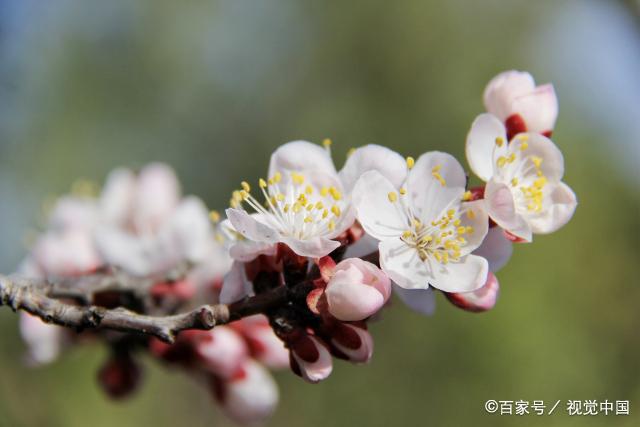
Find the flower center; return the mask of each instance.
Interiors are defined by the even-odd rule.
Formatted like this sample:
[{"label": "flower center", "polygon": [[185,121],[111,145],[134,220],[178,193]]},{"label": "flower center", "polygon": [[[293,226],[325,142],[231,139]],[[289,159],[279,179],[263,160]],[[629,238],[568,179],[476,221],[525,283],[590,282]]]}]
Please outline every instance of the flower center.
[{"label": "flower center", "polygon": [[[438,218],[428,223],[424,223],[415,216],[409,202],[404,197],[408,192],[404,187],[399,190],[400,200],[397,193],[391,191],[387,196],[391,203],[397,206],[400,214],[407,219],[407,229],[402,232],[401,239],[408,246],[416,250],[421,260],[433,259],[442,264],[446,264],[452,261],[458,261],[461,256],[461,248],[467,245],[467,241],[464,235],[474,233],[473,227],[463,225],[460,217],[462,213],[458,207],[448,209]],[[436,167],[433,173],[436,180],[440,182],[445,180],[439,174],[440,167]],[[476,216],[472,210],[467,210],[466,214],[470,220]]]},{"label": "flower center", "polygon": [[[511,188],[520,191],[512,191],[517,202],[517,206],[525,206],[527,211],[538,213],[542,211],[544,198],[544,189],[548,181],[541,168],[543,158],[533,155],[525,156],[525,153],[528,148],[528,137],[526,134],[517,136],[509,144],[510,155],[506,156],[499,156],[496,161],[497,166],[504,178]],[[504,142],[503,138],[496,138],[496,146],[501,147]]]},{"label": "flower center", "polygon": [[282,183],[282,173],[278,172],[267,180],[260,178],[259,187],[265,200],[261,204],[251,193],[251,187],[247,182],[243,181],[240,189],[233,192],[230,203],[231,207],[244,209],[245,204],[262,216],[263,221],[283,235],[303,240],[316,236],[328,234],[335,230],[336,224],[346,206],[341,192],[334,186],[317,188],[311,184],[305,184],[305,175],[292,171],[287,184]]}]

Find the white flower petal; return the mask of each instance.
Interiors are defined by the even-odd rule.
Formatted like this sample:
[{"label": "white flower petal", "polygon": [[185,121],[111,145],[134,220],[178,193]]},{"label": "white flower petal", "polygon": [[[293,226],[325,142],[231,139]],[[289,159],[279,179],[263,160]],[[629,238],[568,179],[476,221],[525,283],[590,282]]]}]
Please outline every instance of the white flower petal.
[{"label": "white flower petal", "polygon": [[[510,150],[520,151],[526,160],[525,161],[533,163],[531,159],[536,157],[542,159],[540,166],[541,171],[548,181],[552,182],[556,182],[561,180],[564,173],[564,162],[562,153],[550,139],[542,135],[534,133],[526,133],[527,148],[521,151],[517,142],[518,136],[510,144]],[[538,178],[535,167],[529,167],[527,172],[520,178],[528,178],[534,180]]]},{"label": "white flower petal", "polygon": [[367,233],[380,240],[401,235],[407,226],[407,220],[400,211],[400,201],[393,203],[389,200],[389,193],[393,193],[397,194],[398,189],[393,186],[383,175],[376,171],[370,171],[363,174],[356,184],[353,193],[353,199],[358,219],[361,224]]},{"label": "white flower petal", "polygon": [[449,207],[454,200],[461,200],[467,180],[465,173],[460,164],[452,155],[436,151],[431,151],[420,156],[409,173],[406,184],[407,196],[410,200],[413,214],[422,221],[427,223],[438,217],[443,211]]},{"label": "white flower petal", "polygon": [[173,250],[178,252],[181,259],[197,262],[202,261],[210,251],[210,248],[213,244],[211,223],[208,216],[208,210],[202,201],[198,197],[190,196],[183,199],[172,214],[167,225],[160,230],[160,238],[166,239],[164,243],[171,246]]},{"label": "white flower petal", "polygon": [[76,228],[89,229],[95,225],[98,219],[98,206],[95,199],[70,196],[64,196],[57,201],[53,210],[49,216],[49,227],[60,229]]},{"label": "white flower petal", "polygon": [[434,151],[421,155],[415,163],[414,167],[409,172],[406,184],[407,195],[410,199],[413,212],[421,221],[428,222],[434,219],[456,199],[461,200],[466,184],[466,176],[460,163],[452,156],[446,153]]},{"label": "white flower petal", "polygon": [[144,239],[113,227],[101,227],[96,230],[96,244],[99,251],[107,264],[117,266],[132,274],[142,276],[147,275],[154,272],[155,263],[150,257],[157,254],[156,239]]},{"label": "white flower petal", "polygon": [[482,244],[472,253],[487,259],[489,266],[489,270],[494,273],[500,270],[509,260],[513,252],[513,243],[505,237],[503,230],[498,226],[490,228]]},{"label": "white flower petal", "polygon": [[319,188],[323,186],[335,186],[340,187],[340,183],[335,167],[328,151],[319,145],[304,141],[292,141],[281,146],[272,154],[268,172],[268,177],[273,177],[278,171],[282,176],[282,185],[287,186],[291,172],[300,173],[304,175],[306,180]]},{"label": "white flower petal", "polygon": [[552,204],[544,211],[542,215],[529,218],[529,222],[534,233],[543,234],[551,233],[557,230],[566,224],[572,217],[577,205],[577,200],[574,192],[565,184],[561,182],[554,186],[549,196]]},{"label": "white flower petal", "polygon": [[436,263],[432,263],[433,267],[432,273],[434,278],[430,285],[445,292],[468,292],[473,291],[481,287],[485,284],[488,273],[488,264],[486,259],[475,255],[468,255],[457,262],[452,262],[445,265]]},{"label": "white flower petal", "polygon": [[521,115],[526,124],[527,131],[539,133],[547,132],[553,130],[558,114],[558,102],[553,85],[547,84],[537,87],[533,92],[518,97],[513,100],[512,107],[514,111]]},{"label": "white flower petal", "polygon": [[529,242],[532,238],[530,227],[523,217],[516,210],[512,193],[508,186],[491,180],[485,187],[485,197],[488,214],[497,224],[512,234]]},{"label": "white flower petal", "polygon": [[468,254],[480,246],[484,240],[488,230],[489,219],[486,210],[486,204],[484,200],[477,200],[475,201],[462,203],[460,220],[463,227],[472,227],[472,231],[464,234],[463,236],[467,242],[461,249],[461,255],[463,256]]},{"label": "white flower petal", "polygon": [[435,295],[432,289],[405,289],[399,286],[395,285],[393,289],[395,293],[403,302],[408,307],[415,312],[426,315],[431,315],[434,313],[436,305],[435,299]]},{"label": "white flower petal", "polygon": [[100,210],[106,221],[110,223],[121,224],[125,223],[130,214],[135,192],[136,180],[135,176],[129,169],[114,169],[108,176],[100,197]]},{"label": "white flower petal", "polygon": [[508,142],[504,125],[497,117],[491,114],[486,113],[478,116],[474,121],[466,140],[466,157],[472,171],[485,182],[490,180],[494,173],[493,158],[493,154],[497,139],[500,138],[505,149]]},{"label": "white flower petal", "polygon": [[230,208],[225,211],[227,216],[234,228],[234,229],[248,239],[258,242],[269,243],[278,243],[278,232],[271,227],[259,221],[257,217],[249,214],[243,210]]},{"label": "white flower petal", "polygon": [[280,240],[291,248],[297,255],[315,258],[319,258],[327,255],[340,246],[340,242],[322,237],[315,237],[308,240],[301,240],[288,237],[284,237]]},{"label": "white flower petal", "polygon": [[229,249],[229,255],[235,260],[243,262],[248,262],[252,261],[260,255],[266,255],[271,256],[276,254],[277,246],[272,243],[263,243],[245,240],[234,242]]},{"label": "white flower petal", "polygon": [[168,217],[176,207],[180,198],[180,187],[176,176],[174,172],[169,166],[159,163],[152,163],[141,170],[138,176],[136,192],[133,201],[133,220],[136,228],[142,232],[152,231],[157,229]]},{"label": "white flower petal", "polygon": [[236,261],[234,261],[230,271],[225,275],[222,288],[220,293],[219,300],[220,304],[229,304],[240,300],[251,293],[251,286],[245,278],[244,263]]},{"label": "white flower petal", "polygon": [[433,277],[429,271],[427,265],[420,258],[417,251],[409,247],[399,238],[381,241],[379,246],[380,258],[380,265],[383,271],[388,275],[391,280],[399,286],[406,289],[427,289],[429,286],[429,282]]},{"label": "white flower petal", "polygon": [[344,189],[347,193],[351,192],[360,176],[366,172],[371,170],[375,170],[381,173],[394,187],[399,188],[406,178],[407,168],[405,159],[397,153],[385,147],[379,145],[371,144],[356,149],[349,157],[339,174]]}]

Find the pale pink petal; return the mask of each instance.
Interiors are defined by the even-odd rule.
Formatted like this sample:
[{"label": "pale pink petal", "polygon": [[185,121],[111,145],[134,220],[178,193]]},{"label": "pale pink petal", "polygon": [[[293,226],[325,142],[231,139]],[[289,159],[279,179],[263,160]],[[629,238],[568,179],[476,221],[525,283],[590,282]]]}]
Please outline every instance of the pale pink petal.
[{"label": "pale pink petal", "polygon": [[360,176],[366,172],[372,170],[376,170],[386,178],[394,187],[399,188],[406,178],[407,168],[405,159],[397,153],[385,147],[373,144],[357,148],[348,158],[343,168],[339,173],[344,189],[347,193],[351,192]]},{"label": "pale pink petal", "polygon": [[353,199],[357,214],[357,218],[367,233],[375,238],[380,240],[396,236],[400,236],[407,226],[406,219],[400,211],[399,200],[392,204],[389,198],[389,194],[393,193],[399,198],[398,190],[382,175],[376,171],[370,171],[363,174],[356,184],[353,193]]},{"label": "pale pink petal", "polygon": [[516,210],[512,194],[507,185],[495,182],[492,180],[487,185],[485,189],[485,197],[487,210],[491,219],[503,228],[516,236],[521,238],[530,242],[532,238],[530,226]]},{"label": "pale pink petal", "polygon": [[507,263],[511,256],[513,251],[513,243],[505,237],[502,229],[498,226],[490,228],[483,242],[473,253],[488,260],[489,270],[494,273],[498,271]]},{"label": "pale pink petal", "polygon": [[496,148],[497,142],[502,145],[505,149],[508,142],[505,128],[501,121],[495,116],[491,114],[485,113],[477,117],[473,123],[466,140],[466,157],[472,171],[485,182],[490,180],[494,173],[493,158],[494,148]]},{"label": "pale pink petal", "polygon": [[431,315],[434,313],[436,305],[434,292],[431,288],[427,289],[406,289],[397,285],[393,287],[395,293],[402,301],[408,307],[415,312],[426,315]]},{"label": "pale pink petal", "polygon": [[334,276],[327,286],[326,291],[329,312],[338,319],[344,321],[355,321],[362,320],[370,316],[379,310],[384,305],[384,297],[378,290],[371,286],[362,283],[352,282],[345,271],[339,271]]},{"label": "pale pink petal", "polygon": [[577,199],[575,193],[565,184],[561,182],[553,186],[549,196],[551,202],[550,206],[545,209],[542,215],[529,217],[529,222],[534,233],[545,234],[551,233],[557,230],[566,224],[572,217],[577,206]]},{"label": "pale pink petal", "polygon": [[[255,315],[244,318],[240,321],[242,334],[248,341],[251,351],[252,357],[271,369],[282,369],[289,366],[289,350],[285,347],[284,343],[273,331],[266,316],[262,315]],[[236,325],[235,321],[232,325]]]},{"label": "pale pink petal", "polygon": [[488,112],[497,116],[502,122],[514,113],[512,105],[515,98],[525,94],[531,93],[535,88],[535,83],[533,78],[529,73],[511,70],[499,74],[488,83],[483,95],[484,104]]},{"label": "pale pink petal", "polygon": [[345,256],[345,259],[335,266],[335,272],[342,271],[352,271],[353,267],[357,268],[362,282],[374,287],[382,294],[385,302],[387,301],[391,293],[391,287],[389,279],[384,272],[375,265],[371,263],[358,258],[349,258]]},{"label": "pale pink petal", "polygon": [[231,328],[227,326],[217,326],[209,331],[203,332],[203,335],[208,335],[207,339],[199,339],[196,344],[196,353],[198,354],[202,368],[222,378],[232,378],[248,357],[248,349],[243,339]]},{"label": "pale pink petal", "polygon": [[543,133],[553,130],[558,114],[558,100],[552,84],[547,84],[538,87],[530,93],[519,96],[514,99],[512,105],[513,111],[521,115],[526,124],[527,131],[537,133]]}]

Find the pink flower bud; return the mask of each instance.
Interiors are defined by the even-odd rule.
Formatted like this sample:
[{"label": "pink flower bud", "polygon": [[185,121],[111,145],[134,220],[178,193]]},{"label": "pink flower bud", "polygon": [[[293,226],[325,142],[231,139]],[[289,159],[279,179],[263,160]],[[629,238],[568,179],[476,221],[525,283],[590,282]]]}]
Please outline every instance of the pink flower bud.
[{"label": "pink flower bud", "polygon": [[292,371],[310,383],[316,383],[327,378],[332,373],[332,359],[331,355],[322,341],[315,337],[307,335],[303,335],[290,344],[290,362]]},{"label": "pink flower bud", "polygon": [[274,369],[281,369],[289,365],[289,353],[284,345],[283,341],[278,338],[269,324],[268,319],[263,315],[256,315],[244,318],[239,321],[233,322],[229,325],[241,334],[247,342],[252,357],[268,367]]},{"label": "pink flower bud", "polygon": [[344,321],[353,321],[362,320],[370,316],[379,310],[389,298],[391,290],[390,280],[380,269],[370,263],[357,258],[349,258],[339,263],[336,267],[333,276],[327,285],[326,292],[329,312],[338,319]]},{"label": "pink flower bud", "polygon": [[226,326],[218,326],[211,330],[204,332],[196,338],[195,351],[199,358],[204,369],[224,379],[232,377],[247,358],[248,349],[242,337],[231,328]]},{"label": "pink flower bud", "polygon": [[345,359],[355,363],[366,363],[371,359],[373,352],[373,339],[370,333],[365,329],[352,324],[340,323],[336,323],[332,329],[331,334],[331,343],[334,348],[334,355]]},{"label": "pink flower bud", "polygon": [[27,362],[33,365],[39,365],[52,362],[57,357],[61,350],[64,336],[64,329],[56,325],[46,324],[39,318],[23,312],[20,315],[20,321],[19,325],[21,335],[28,347]]},{"label": "pink flower bud", "polygon": [[558,112],[558,101],[552,85],[548,84],[536,86],[533,78],[528,72],[508,71],[500,74],[493,78],[486,87],[484,94],[484,101],[487,111],[496,116],[505,123],[510,138],[518,133],[527,131],[545,134],[549,136],[554,127]]},{"label": "pink flower bud", "polygon": [[465,310],[473,312],[483,312],[492,309],[496,304],[499,293],[499,283],[495,275],[489,271],[485,285],[475,291],[463,293],[445,293],[445,296],[455,305]]},{"label": "pink flower bud", "polygon": [[275,409],[279,399],[279,395],[277,385],[267,370],[249,358],[241,367],[238,374],[227,380],[214,380],[214,388],[215,396],[228,417],[241,424],[252,424],[262,422],[271,415]]},{"label": "pink flower bud", "polygon": [[98,372],[98,382],[106,393],[112,398],[116,399],[125,398],[135,391],[140,382],[142,372],[138,363],[128,354],[111,356]]}]

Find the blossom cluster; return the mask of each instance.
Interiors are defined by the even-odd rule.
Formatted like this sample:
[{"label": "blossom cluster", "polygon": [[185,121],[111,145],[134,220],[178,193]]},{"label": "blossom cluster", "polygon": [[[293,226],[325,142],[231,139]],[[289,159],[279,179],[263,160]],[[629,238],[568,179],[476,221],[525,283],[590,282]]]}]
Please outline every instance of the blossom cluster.
[{"label": "blossom cluster", "polygon": [[[47,229],[39,238],[21,267],[22,274],[38,277],[79,277],[108,267],[142,277],[157,277],[182,265],[189,265],[188,272],[180,281],[158,281],[150,290],[156,307],[190,307],[196,302],[231,304],[284,287],[301,290],[304,298],[208,331],[184,331],[172,345],[150,337],[143,345],[151,355],[204,380],[226,413],[239,422],[256,422],[272,413],[279,397],[276,385],[267,370],[288,367],[307,382],[317,383],[331,375],[334,358],[366,364],[373,354],[373,339],[367,325],[395,294],[411,309],[428,315],[433,312],[437,290],[456,306],[475,313],[492,309],[499,295],[498,271],[510,259],[514,243],[532,242],[533,235],[555,232],[572,218],[577,202],[574,192],[563,182],[564,157],[551,139],[558,111],[557,99],[552,84],[537,86],[529,73],[508,70],[491,79],[484,93],[485,112],[474,119],[466,141],[466,156],[471,171],[485,184],[471,188],[464,167],[448,153],[433,151],[407,158],[381,145],[368,145],[352,150],[339,172],[332,159],[330,139],[319,145],[304,141],[289,142],[277,148],[271,157],[266,175],[255,183],[243,182],[233,193],[224,219],[218,211],[208,211],[203,202],[194,196],[182,196],[176,176],[167,165],[151,164],[137,173],[122,168],[111,173],[99,196],[84,190],[58,200],[51,213]],[[20,325],[33,362],[52,361],[63,346],[77,338],[25,314]],[[133,356],[111,341],[114,355],[100,372],[101,383],[112,396],[122,396],[132,390],[138,368]],[[113,307],[124,303],[107,301]]]}]

